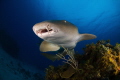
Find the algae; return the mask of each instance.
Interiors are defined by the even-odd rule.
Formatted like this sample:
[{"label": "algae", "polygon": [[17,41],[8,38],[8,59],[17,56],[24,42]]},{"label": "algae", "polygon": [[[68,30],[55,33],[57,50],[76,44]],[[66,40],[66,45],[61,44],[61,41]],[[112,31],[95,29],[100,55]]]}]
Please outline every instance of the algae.
[{"label": "algae", "polygon": [[[114,44],[114,46],[110,44],[110,40],[102,40],[98,41],[98,42],[94,44],[94,43],[86,45],[86,46],[84,49],[83,47],[84,53],[83,55],[77,53],[75,54],[74,55],[75,60],[78,64],[77,68],[72,68],[72,66],[70,64],[66,63],[63,65],[56,67],[52,66],[48,66],[50,67],[46,69],[46,80],[119,80],[120,78],[120,44],[118,43],[117,42],[115,46]],[[63,59],[65,59],[67,61],[64,57]]]}]

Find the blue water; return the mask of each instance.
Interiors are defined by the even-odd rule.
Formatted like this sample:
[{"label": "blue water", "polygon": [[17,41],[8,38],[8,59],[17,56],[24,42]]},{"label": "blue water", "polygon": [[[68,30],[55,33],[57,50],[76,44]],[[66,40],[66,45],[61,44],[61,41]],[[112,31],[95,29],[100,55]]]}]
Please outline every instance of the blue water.
[{"label": "blue water", "polygon": [[111,43],[111,44],[120,43],[120,0],[0,0],[0,31],[1,36],[5,36],[0,39],[1,43],[4,47],[4,48],[9,54],[15,58],[27,63],[30,64],[37,66],[40,69],[45,69],[49,65],[53,65],[57,63],[57,61],[53,62],[49,60],[40,54],[39,48],[39,44],[42,40],[43,39],[39,39],[33,32],[32,29],[33,25],[39,22],[46,20],[66,20],[74,24],[78,27],[80,33],[88,33],[93,34],[97,36],[97,38],[93,40],[83,41],[77,44],[75,50],[82,54],[83,52],[82,48],[87,44],[94,43],[99,40],[106,40],[110,39]]}]

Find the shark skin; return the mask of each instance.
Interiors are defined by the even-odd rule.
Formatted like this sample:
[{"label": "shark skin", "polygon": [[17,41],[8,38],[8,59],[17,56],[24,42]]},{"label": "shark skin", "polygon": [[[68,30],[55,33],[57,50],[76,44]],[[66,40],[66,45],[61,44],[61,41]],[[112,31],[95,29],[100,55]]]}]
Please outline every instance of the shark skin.
[{"label": "shark skin", "polygon": [[96,36],[92,34],[81,34],[78,32],[78,28],[73,24],[65,20],[47,20],[49,21],[44,21],[36,24],[33,26],[33,30],[36,35],[40,38],[44,40],[41,44],[40,47],[40,51],[45,52],[52,51],[56,51],[60,49],[60,47],[62,47],[66,48],[70,50],[73,50],[78,42],[80,41],[92,39],[96,38]]}]

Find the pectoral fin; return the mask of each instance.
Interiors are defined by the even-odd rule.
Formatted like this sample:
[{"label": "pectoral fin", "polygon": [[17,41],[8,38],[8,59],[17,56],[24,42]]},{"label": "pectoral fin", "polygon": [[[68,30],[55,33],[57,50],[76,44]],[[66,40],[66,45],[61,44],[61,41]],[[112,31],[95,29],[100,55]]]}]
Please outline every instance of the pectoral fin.
[{"label": "pectoral fin", "polygon": [[[43,53],[41,53],[42,55],[49,59],[53,61],[58,60],[62,59],[55,54]],[[68,53],[65,51],[62,52],[57,54],[59,55],[60,54],[64,56]]]},{"label": "pectoral fin", "polygon": [[46,41],[43,41],[40,46],[40,51],[44,52],[51,51],[56,51],[60,49],[61,48],[57,45],[50,43]]},{"label": "pectoral fin", "polygon": [[61,58],[59,58],[59,57],[54,54],[42,53],[41,52],[42,55],[51,60],[54,61]]},{"label": "pectoral fin", "polygon": [[78,43],[80,41],[92,39],[96,38],[96,36],[92,34],[80,34],[79,37]]}]

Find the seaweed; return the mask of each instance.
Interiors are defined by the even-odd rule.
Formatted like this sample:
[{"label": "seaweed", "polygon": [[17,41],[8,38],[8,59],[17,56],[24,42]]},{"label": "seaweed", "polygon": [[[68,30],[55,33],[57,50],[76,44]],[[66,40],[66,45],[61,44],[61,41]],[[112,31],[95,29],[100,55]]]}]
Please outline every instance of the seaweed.
[{"label": "seaweed", "polygon": [[[116,80],[120,79],[120,44],[118,43],[117,42],[115,46],[114,46],[110,44],[110,40],[101,40],[96,43],[97,44],[91,43],[93,44],[87,44],[85,48],[83,48],[84,52],[84,54],[77,54],[79,53],[74,54],[74,58],[77,63],[77,67],[75,68],[71,66],[72,63],[70,62],[65,62],[65,64],[60,66],[55,67],[53,66],[49,66],[46,70],[46,80]],[[70,58],[67,59],[59,55],[61,58],[62,59],[67,61],[67,60],[69,61]]]}]

